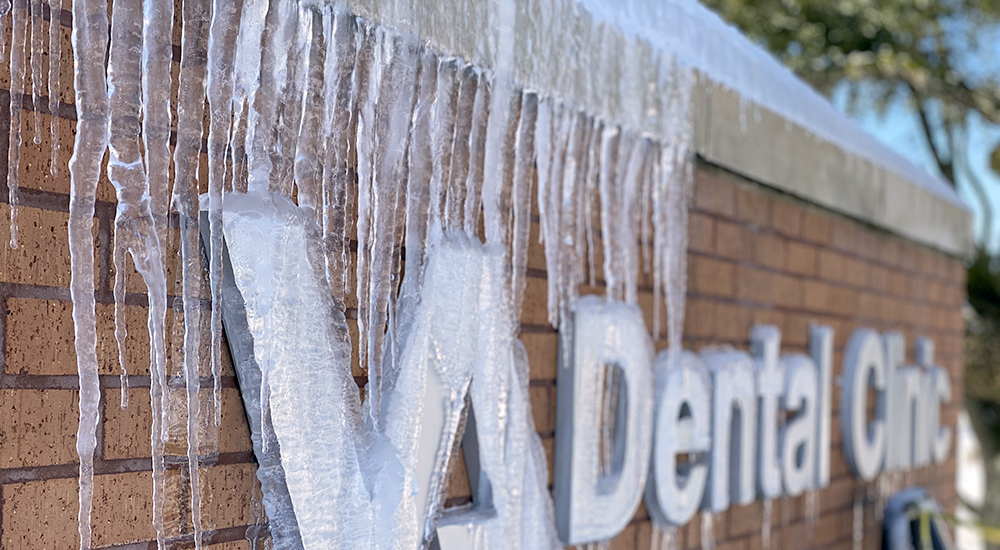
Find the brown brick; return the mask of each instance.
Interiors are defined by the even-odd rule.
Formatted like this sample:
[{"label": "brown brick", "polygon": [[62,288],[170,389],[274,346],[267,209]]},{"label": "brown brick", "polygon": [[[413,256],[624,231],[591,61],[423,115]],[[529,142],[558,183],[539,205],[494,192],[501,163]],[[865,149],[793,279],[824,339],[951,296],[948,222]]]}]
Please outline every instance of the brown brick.
[{"label": "brown brick", "polygon": [[813,311],[825,311],[829,303],[829,285],[823,282],[807,279],[803,281],[803,307],[808,310]]},{"label": "brown brick", "polygon": [[786,243],[784,239],[775,235],[767,233],[757,233],[755,236],[755,245],[756,263],[760,265],[774,269],[784,269],[786,265]]},{"label": "brown brick", "polygon": [[79,547],[77,527],[78,497],[76,478],[66,478],[30,482],[0,486],[2,493],[2,527],[0,543],[5,550],[34,550],[42,548],[54,550],[71,550]]},{"label": "brown brick", "polygon": [[9,298],[7,304],[6,353],[7,372],[13,374],[77,374],[74,346],[74,334],[71,303],[67,301]]},{"label": "brown brick", "polygon": [[752,260],[754,256],[754,234],[737,224],[724,221],[718,221],[716,225],[716,253],[721,257],[739,261]]},{"label": "brown brick", "polygon": [[761,227],[767,226],[771,216],[771,199],[769,195],[758,189],[742,186],[736,187],[736,202],[737,218],[748,223]]},{"label": "brown brick", "polygon": [[694,277],[689,279],[689,283],[699,292],[710,295],[722,297],[732,297],[734,292],[734,263],[703,257],[694,262]]},{"label": "brown brick", "polygon": [[770,304],[773,299],[773,294],[772,281],[776,275],[769,272],[751,267],[746,265],[739,265],[737,271],[737,299],[750,301],[765,304]]},{"label": "brown brick", "polygon": [[857,252],[860,239],[859,234],[864,231],[855,222],[844,219],[833,219],[830,225],[830,247],[847,252]]},{"label": "brown brick", "polygon": [[67,464],[77,461],[75,447],[78,422],[77,401],[79,392],[66,390],[0,389],[0,468],[13,468],[43,466],[53,464]]},{"label": "brown brick", "polygon": [[787,200],[779,199],[775,199],[772,204],[772,225],[777,232],[786,236],[793,237],[800,237],[802,221],[802,208]]},{"label": "brown brick", "polygon": [[734,194],[734,187],[731,183],[722,181],[718,176],[708,174],[702,171],[698,171],[695,179],[694,202],[696,209],[732,218],[734,214],[735,205]]},{"label": "brown brick", "polygon": [[829,216],[813,210],[808,209],[803,212],[802,231],[802,237],[807,240],[824,246],[830,242],[830,230],[831,220]]},{"label": "brown brick", "polygon": [[729,343],[742,346],[747,342],[750,325],[750,311],[745,307],[723,303],[719,303],[717,307],[718,320],[717,321],[717,336],[722,343]]},{"label": "brown brick", "polygon": [[688,300],[686,309],[684,333],[686,336],[699,337],[705,338],[714,336],[715,330],[715,324],[717,316],[716,311],[716,305],[715,301],[694,298]]},{"label": "brown brick", "polygon": [[[70,264],[68,240],[68,214],[60,212],[21,206],[18,214],[19,246],[16,250],[6,245],[10,237],[10,207],[4,204],[0,209],[0,243],[4,243],[0,256],[0,281],[27,284],[68,287],[70,282]],[[96,274],[100,263],[95,260],[95,280],[99,280]],[[95,238],[95,258],[98,258],[97,246]],[[95,218],[94,231],[96,236],[97,222]]]},{"label": "brown brick", "polygon": [[783,274],[776,274],[774,277],[773,299],[776,304],[782,307],[791,308],[797,308],[801,306],[802,302],[802,294],[803,288],[801,279]]},{"label": "brown brick", "polygon": [[558,345],[558,335],[554,333],[544,333],[522,332],[519,337],[527,351],[530,367],[530,375],[532,380],[555,380],[556,376]]},{"label": "brown brick", "polygon": [[788,244],[788,271],[792,273],[807,275],[814,275],[816,272],[817,258],[817,247],[808,244],[791,241]]},{"label": "brown brick", "polygon": [[714,252],[715,235],[714,228],[715,221],[709,216],[696,212],[691,212],[689,218],[689,249],[695,251],[707,253]]},{"label": "brown brick", "polygon": [[826,249],[819,249],[819,271],[818,276],[823,279],[838,282],[843,282],[846,278],[846,274],[847,264],[843,255]]},{"label": "brown brick", "polygon": [[554,387],[548,386],[542,386],[540,387],[531,387],[529,390],[531,409],[534,418],[535,428],[539,433],[550,433],[555,430],[553,415],[555,404]]}]

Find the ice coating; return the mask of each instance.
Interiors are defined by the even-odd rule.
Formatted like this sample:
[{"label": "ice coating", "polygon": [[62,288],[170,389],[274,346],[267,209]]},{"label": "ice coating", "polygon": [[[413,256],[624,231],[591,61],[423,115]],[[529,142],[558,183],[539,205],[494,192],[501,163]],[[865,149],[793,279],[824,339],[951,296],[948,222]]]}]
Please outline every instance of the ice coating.
[{"label": "ice coating", "polygon": [[[28,6],[21,5],[10,8],[12,33],[10,57],[10,114],[7,182],[9,194],[10,216],[10,247],[14,249],[18,248],[18,228],[17,223],[19,200],[19,173],[20,151],[22,144],[21,130],[26,70],[26,50],[28,46],[28,36],[29,22],[25,18],[26,13],[30,18]],[[101,69],[103,75],[103,63]]]},{"label": "ice coating", "polygon": [[61,15],[62,9],[62,0],[49,0],[49,41],[48,45],[49,63],[49,68],[47,84],[48,104],[50,119],[50,139],[51,143],[50,176],[57,176],[59,168],[58,155],[61,148],[58,138],[58,127],[56,114],[59,108],[61,91],[62,35]]},{"label": "ice coating", "polygon": [[[69,164],[71,191],[68,226],[71,268],[71,289],[77,362],[80,389],[79,400],[80,419],[76,439],[76,447],[80,462],[79,487],[79,532],[81,549],[90,549],[92,534],[91,519],[93,492],[93,460],[97,442],[96,431],[99,418],[100,384],[98,376],[97,335],[94,288],[94,253],[92,229],[97,187],[101,171],[101,161],[108,143],[109,105],[104,60],[108,37],[107,5],[97,0],[76,0],[73,4],[73,16],[77,24],[72,35],[74,53],[77,124],[74,152]],[[11,110],[11,129],[15,128],[14,119],[16,111]],[[13,226],[15,201],[11,200]],[[15,187],[8,180],[13,198]],[[18,48],[14,48],[12,58],[18,55]]]},{"label": "ice coating", "polygon": [[[344,7],[292,0],[184,3],[173,176],[170,180],[172,3],[125,0],[112,6],[110,62],[80,87],[82,55],[77,53],[77,93],[89,97],[110,85],[111,106],[79,124],[91,139],[102,124],[113,149],[108,169],[119,199],[114,241],[116,336],[124,344],[125,276],[128,254],[145,281],[150,314],[154,521],[160,545],[164,545],[164,446],[179,427],[186,433],[194,545],[201,546],[200,475],[209,443],[199,440],[202,339],[210,342],[212,424],[218,426],[224,260],[225,216],[268,212],[272,231],[299,231],[305,244],[267,269],[284,273],[285,263],[309,267],[311,292],[330,289],[323,316],[335,318],[327,344],[346,356],[357,352],[368,375],[366,405],[352,421],[364,429],[353,441],[360,476],[343,486],[368,490],[422,474],[409,471],[415,456],[435,456],[435,480],[414,499],[404,483],[394,497],[360,499],[358,520],[344,512],[338,522],[395,517],[399,540],[422,541],[433,535],[454,440],[427,455],[409,439],[392,440],[390,426],[400,439],[427,410],[386,413],[418,390],[404,382],[418,339],[427,336],[420,315],[448,305],[442,296],[425,303],[428,273],[450,253],[475,274],[475,349],[470,352],[471,383],[461,375],[443,377],[450,401],[446,424],[459,433],[466,385],[474,408],[483,410],[481,444],[497,450],[482,466],[494,482],[493,502],[499,518],[476,528],[477,538],[499,548],[511,532],[529,548],[556,548],[544,454],[531,420],[526,360],[516,336],[527,280],[531,224],[538,223],[543,241],[550,324],[560,326],[585,282],[606,286],[608,299],[637,302],[640,270],[654,275],[657,310],[666,305],[669,341],[679,344],[683,320],[687,198],[691,186],[690,75],[675,69],[661,71],[655,89],[670,93],[658,103],[622,87],[629,109],[648,111],[616,122],[593,115],[571,100],[521,88],[514,66],[517,11],[513,2],[498,2],[489,9],[498,33],[486,39],[501,52],[492,68],[448,56],[413,35],[354,16]],[[273,539],[310,547],[330,537],[327,505],[291,507],[296,498],[332,499],[330,494],[304,496],[303,465],[285,464],[282,437],[293,413],[276,414],[275,389],[289,387],[278,371],[282,344],[268,334],[281,328],[271,311],[261,314],[255,346],[255,381],[242,386],[252,422]],[[175,213],[179,231],[181,308],[174,312],[184,342],[175,358],[183,373],[185,390],[168,392],[166,345],[168,218]],[[638,130],[642,116],[658,116],[656,108],[668,112],[677,129],[665,141]],[[357,312],[358,336],[354,339],[339,319]],[[26,34],[34,13],[23,10],[13,32]],[[200,255],[200,208],[205,210],[205,264]],[[610,416],[617,394],[612,381],[603,401]],[[197,167],[207,147],[207,182],[200,181]],[[201,322],[203,302],[211,297],[211,323]],[[75,251],[93,241],[76,231]],[[454,278],[437,274],[438,286],[455,285]],[[81,265],[74,263],[74,280],[85,280]],[[386,544],[369,527],[372,545]],[[371,465],[393,447],[378,469]],[[348,366],[346,387],[355,388]]]}]

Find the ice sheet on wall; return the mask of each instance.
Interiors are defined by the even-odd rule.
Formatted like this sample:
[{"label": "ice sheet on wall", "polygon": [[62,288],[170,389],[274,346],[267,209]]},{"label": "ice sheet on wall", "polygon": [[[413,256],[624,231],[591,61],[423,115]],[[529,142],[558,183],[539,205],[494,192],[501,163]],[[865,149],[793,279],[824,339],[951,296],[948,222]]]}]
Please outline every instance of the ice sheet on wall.
[{"label": "ice sheet on wall", "polygon": [[[674,66],[668,51],[654,54],[647,109],[640,116],[661,117],[669,135],[655,139],[622,121],[601,119],[562,98],[523,88],[514,79],[510,55],[497,55],[495,67],[474,66],[414,36],[351,14],[343,6],[291,0],[181,1],[181,50],[178,82],[171,81],[173,7],[157,0],[120,0],[109,13],[106,0],[74,0],[74,60],[78,132],[70,172],[73,183],[70,216],[74,311],[81,384],[81,543],[89,545],[93,444],[99,404],[91,226],[104,155],[110,146],[108,174],[120,202],[114,228],[115,323],[122,373],[122,406],[128,405],[128,365],[125,296],[144,291],[149,304],[154,520],[159,546],[188,535],[200,548],[205,530],[199,476],[217,457],[224,290],[223,235],[232,240],[234,282],[242,293],[256,366],[239,373],[261,465],[280,463],[287,494],[269,474],[262,476],[265,503],[275,540],[308,546],[331,535],[329,503],[372,492],[387,479],[388,466],[365,472],[374,456],[393,456],[400,477],[422,451],[385,435],[411,428],[424,411],[397,410],[396,384],[414,374],[413,346],[428,346],[438,327],[424,320],[434,261],[449,254],[479,276],[476,316],[490,318],[475,336],[478,346],[432,368],[451,407],[443,415],[458,434],[467,411],[464,394],[507,420],[494,426],[492,413],[479,423],[488,435],[504,434],[508,446],[537,449],[525,387],[528,375],[516,338],[526,287],[533,226],[544,245],[548,321],[561,328],[582,284],[605,285],[608,299],[636,302],[640,277],[651,276],[656,296],[654,329],[679,350],[684,315],[686,211],[693,176],[689,108],[692,75]],[[439,489],[417,499],[402,492],[392,506],[357,498],[349,520],[378,541],[370,523],[393,514],[414,526],[408,540],[424,540],[433,532]],[[545,466],[535,455],[500,447],[482,465],[504,487],[526,493]],[[296,384],[282,368],[281,340],[326,353],[323,365],[316,356],[295,357],[296,369],[316,375],[313,390],[336,400],[289,394]],[[500,53],[514,47],[515,3],[491,3]],[[347,430],[355,444],[319,452],[282,443],[282,427],[301,431],[289,441],[329,442],[328,430]],[[299,397],[324,408],[322,424],[296,424]],[[34,30],[36,13],[14,6],[15,34]],[[186,488],[165,484],[167,462],[184,462]],[[525,517],[508,496],[494,492],[496,511]],[[477,371],[502,380],[502,399],[477,382]],[[338,472],[315,484],[308,463]],[[254,254],[234,245],[253,234]],[[205,217],[205,262],[199,245],[202,211]],[[468,353],[477,357],[466,373],[457,366]],[[143,278],[138,288],[127,275],[133,265]],[[549,497],[543,491],[533,497],[541,507]],[[368,381],[360,398],[355,380]],[[292,321],[309,311],[308,323]]]}]

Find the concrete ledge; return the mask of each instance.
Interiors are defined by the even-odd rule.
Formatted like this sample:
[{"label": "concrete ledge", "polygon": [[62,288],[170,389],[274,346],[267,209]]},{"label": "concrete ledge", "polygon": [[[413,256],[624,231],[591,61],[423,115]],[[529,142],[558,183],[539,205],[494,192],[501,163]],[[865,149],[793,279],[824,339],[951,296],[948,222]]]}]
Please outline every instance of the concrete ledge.
[{"label": "concrete ledge", "polygon": [[696,70],[699,76],[692,98],[695,150],[705,159],[735,173],[954,256],[966,256],[974,249],[971,212],[948,184],[913,165],[834,110],[831,105],[767,54],[694,0],[514,0],[512,11],[502,14],[503,0],[457,0],[420,2],[415,6],[404,0],[347,0],[347,10],[412,34],[442,52],[462,58],[479,67],[495,70],[504,36],[497,29],[512,28],[508,67],[499,69],[519,85],[547,96],[563,99],[591,114],[639,130],[659,140],[671,139],[674,129],[665,106],[676,82],[676,65]]},{"label": "concrete ledge", "polygon": [[694,95],[695,149],[706,160],[755,181],[793,195],[814,204],[887,230],[913,241],[955,256],[964,256],[974,249],[971,214],[965,205],[949,200],[870,161],[850,154],[766,109],[749,106],[737,93],[703,79],[698,85]]}]

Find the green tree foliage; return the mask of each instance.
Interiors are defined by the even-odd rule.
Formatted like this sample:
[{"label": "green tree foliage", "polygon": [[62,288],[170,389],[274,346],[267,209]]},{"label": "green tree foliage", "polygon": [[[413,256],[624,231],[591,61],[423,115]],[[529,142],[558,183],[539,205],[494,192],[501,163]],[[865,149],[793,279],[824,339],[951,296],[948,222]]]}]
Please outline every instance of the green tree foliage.
[{"label": "green tree foliage", "polygon": [[[963,169],[965,127],[972,112],[991,122],[1000,125],[1000,81],[997,74],[984,73],[981,61],[995,58],[1000,20],[1000,0],[703,0],[706,4],[767,48],[790,68],[821,91],[828,93],[841,82],[864,83],[865,99],[871,99],[876,108],[883,109],[902,94],[912,103],[942,175],[953,183],[956,179],[956,169]],[[859,87],[854,87],[852,97],[856,101]]]}]

